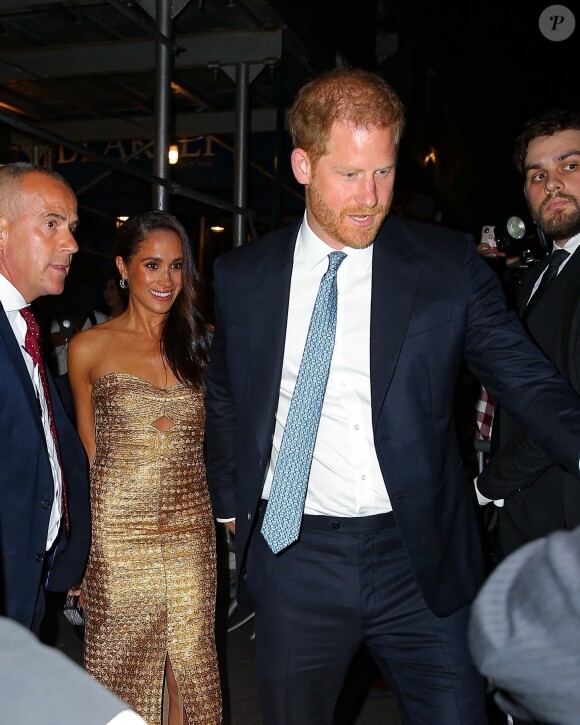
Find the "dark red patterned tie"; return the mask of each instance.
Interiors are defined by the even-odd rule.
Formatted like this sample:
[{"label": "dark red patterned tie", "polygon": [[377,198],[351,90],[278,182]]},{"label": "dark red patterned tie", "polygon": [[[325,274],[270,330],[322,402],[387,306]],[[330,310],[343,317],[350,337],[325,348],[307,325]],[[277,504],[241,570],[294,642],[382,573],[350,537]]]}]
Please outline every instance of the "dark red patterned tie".
[{"label": "dark red patterned tie", "polygon": [[24,349],[30,356],[34,364],[38,369],[44,392],[47,407],[50,429],[54,441],[61,473],[62,485],[62,513],[67,533],[70,532],[70,520],[66,482],[60,447],[55,423],[50,393],[47,378],[46,371],[41,353],[39,341],[39,327],[33,312],[29,306],[20,310],[22,316],[26,322],[27,326]]}]

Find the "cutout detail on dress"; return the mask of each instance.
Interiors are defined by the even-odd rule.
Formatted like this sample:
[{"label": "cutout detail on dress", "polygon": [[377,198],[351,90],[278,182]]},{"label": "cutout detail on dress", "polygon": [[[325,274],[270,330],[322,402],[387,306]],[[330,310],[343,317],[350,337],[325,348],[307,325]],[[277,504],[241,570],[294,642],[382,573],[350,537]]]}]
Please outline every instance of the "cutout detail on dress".
[{"label": "cutout detail on dress", "polygon": [[175,422],[166,416],[161,416],[161,417],[152,422],[151,425],[160,431],[165,431],[169,430],[175,426]]}]

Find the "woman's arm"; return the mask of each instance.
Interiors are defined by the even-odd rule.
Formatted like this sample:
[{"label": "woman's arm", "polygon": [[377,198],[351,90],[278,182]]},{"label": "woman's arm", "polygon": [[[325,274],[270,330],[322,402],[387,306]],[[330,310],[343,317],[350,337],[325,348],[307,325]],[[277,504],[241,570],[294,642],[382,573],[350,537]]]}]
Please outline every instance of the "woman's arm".
[{"label": "woman's arm", "polygon": [[[78,434],[86,450],[89,466],[93,463],[96,447],[95,436],[94,413],[92,401],[92,385],[90,375],[92,364],[94,357],[91,342],[92,334],[79,333],[72,338],[68,347],[68,373],[74,398]],[[92,333],[88,329],[86,333]]]}]

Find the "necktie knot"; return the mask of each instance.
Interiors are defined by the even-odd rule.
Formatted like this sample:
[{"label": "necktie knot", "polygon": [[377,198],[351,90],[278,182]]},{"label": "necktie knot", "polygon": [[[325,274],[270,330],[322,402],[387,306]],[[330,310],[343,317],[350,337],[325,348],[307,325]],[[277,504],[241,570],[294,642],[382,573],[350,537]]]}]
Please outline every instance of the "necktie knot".
[{"label": "necktie knot", "polygon": [[539,298],[538,291],[542,293],[549,283],[557,276],[559,268],[570,254],[567,250],[559,249],[553,252],[551,256],[547,267],[540,281],[540,284],[535,296]]},{"label": "necktie knot", "polygon": [[550,259],[548,267],[557,270],[559,267],[569,255],[570,253],[563,249],[558,249],[553,252]]},{"label": "necktie knot", "polygon": [[338,251],[334,251],[328,255],[329,261],[328,273],[332,274],[336,274],[337,271],[341,264],[347,256],[344,252]]},{"label": "necktie knot", "polygon": [[25,307],[20,310],[20,313],[26,322],[27,328],[25,339],[24,349],[31,357],[35,365],[39,364],[41,358],[40,347],[40,333],[38,323],[34,314],[30,307]]},{"label": "necktie knot", "polygon": [[31,308],[28,306],[20,309],[20,314],[25,320],[29,329],[38,332],[38,324],[34,313]]}]

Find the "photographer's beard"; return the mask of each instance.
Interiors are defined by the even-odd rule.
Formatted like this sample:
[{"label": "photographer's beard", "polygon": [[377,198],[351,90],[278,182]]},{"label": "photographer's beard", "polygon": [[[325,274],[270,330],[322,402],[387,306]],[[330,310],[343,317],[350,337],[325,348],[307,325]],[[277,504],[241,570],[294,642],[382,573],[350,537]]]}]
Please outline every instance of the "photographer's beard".
[{"label": "photographer's beard", "polygon": [[[580,232],[580,202],[576,197],[565,194],[558,193],[556,194],[547,196],[540,206],[537,211],[530,210],[533,221],[549,238],[555,242],[565,242]],[[558,210],[547,217],[544,215],[545,207],[555,198],[565,199],[573,205],[572,211]]]}]

